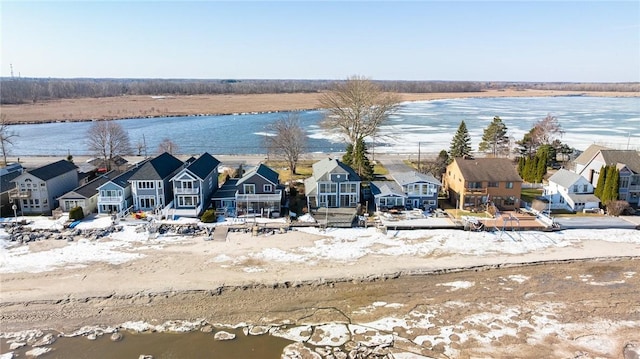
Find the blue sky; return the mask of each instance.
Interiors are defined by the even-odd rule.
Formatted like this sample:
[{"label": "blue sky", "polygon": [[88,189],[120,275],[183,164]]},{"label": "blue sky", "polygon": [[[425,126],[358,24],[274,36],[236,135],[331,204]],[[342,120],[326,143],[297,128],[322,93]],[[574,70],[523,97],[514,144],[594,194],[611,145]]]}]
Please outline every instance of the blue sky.
[{"label": "blue sky", "polygon": [[192,78],[237,79],[344,79],[354,74],[378,80],[556,81],[585,82],[640,82],[640,1],[586,1],[573,2],[555,1],[420,1],[400,2],[366,1],[345,2],[341,1],[232,2],[210,1],[105,1],[1,1],[1,76],[10,76],[10,63],[16,76],[34,77]]}]

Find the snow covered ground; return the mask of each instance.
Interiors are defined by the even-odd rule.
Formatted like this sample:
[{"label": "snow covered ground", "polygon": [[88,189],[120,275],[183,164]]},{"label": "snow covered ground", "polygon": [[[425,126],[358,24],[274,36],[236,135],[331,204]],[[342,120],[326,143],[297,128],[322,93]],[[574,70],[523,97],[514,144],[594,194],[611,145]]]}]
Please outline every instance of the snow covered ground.
[{"label": "snow covered ground", "polygon": [[[523,254],[553,248],[566,247],[579,244],[582,240],[597,240],[607,242],[620,242],[640,244],[640,231],[629,229],[595,229],[585,230],[575,229],[552,232],[522,231],[518,232],[466,232],[458,230],[390,230],[384,233],[374,228],[330,229],[324,230],[311,227],[297,229],[301,236],[307,234],[314,238],[321,238],[305,246],[281,246],[277,239],[269,240],[273,246],[260,248],[248,253],[248,257],[268,262],[315,264],[319,261],[353,262],[367,255],[396,256],[404,255],[424,257],[435,254],[456,254],[474,256],[483,256],[495,254]],[[167,245],[193,240],[190,236],[168,235],[151,236],[140,228],[145,222],[127,221],[121,223],[123,230],[97,240],[90,240],[78,235],[73,242],[55,241],[56,245],[35,248],[9,241],[6,231],[0,228],[0,273],[41,272],[62,268],[82,267],[97,262],[119,264],[145,257],[143,251],[160,250]],[[65,219],[53,220],[47,217],[27,217],[32,228],[49,229],[61,229]],[[76,228],[81,230],[107,227],[111,225],[110,217],[99,217],[81,222]],[[226,253],[220,253],[212,260],[222,265],[237,258]],[[194,220],[182,220],[174,223],[192,223]],[[634,253],[620,253],[627,256]]]}]

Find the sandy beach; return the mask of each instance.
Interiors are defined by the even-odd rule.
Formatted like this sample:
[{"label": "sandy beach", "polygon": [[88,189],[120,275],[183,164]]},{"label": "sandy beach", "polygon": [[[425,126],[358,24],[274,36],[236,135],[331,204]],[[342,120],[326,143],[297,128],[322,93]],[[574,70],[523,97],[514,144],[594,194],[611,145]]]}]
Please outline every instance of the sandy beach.
[{"label": "sandy beach", "polygon": [[[318,109],[320,93],[293,93],[288,94],[222,95],[170,96],[126,96],[102,98],[85,98],[48,101],[18,105],[2,105],[0,109],[9,123],[35,123],[59,121],[84,121],[96,119],[113,119],[159,117],[194,115],[220,115],[224,114],[307,110]],[[640,97],[638,92],[591,92],[540,90],[487,90],[479,92],[453,93],[403,93],[399,94],[402,101],[418,101],[457,98],[496,97],[526,97],[571,96],[622,97]]]},{"label": "sandy beach", "polygon": [[[402,342],[426,357],[470,357],[475,356],[508,357],[515,345],[521,357],[566,357],[580,350],[592,356],[619,357],[623,346],[639,340],[640,316],[637,300],[640,288],[640,230],[567,230],[555,233],[527,232],[506,234],[449,230],[379,232],[375,228],[319,230],[312,228],[255,236],[250,233],[230,232],[225,241],[205,241],[206,236],[189,236],[168,232],[159,236],[148,233],[143,222],[121,221],[122,230],[97,239],[88,234],[93,230],[107,227],[111,223],[107,217],[81,223],[79,234],[72,235],[73,240],[42,240],[19,245],[0,232],[2,242],[0,315],[3,333],[32,329],[52,329],[69,334],[86,325],[117,326],[130,321],[161,323],[171,320],[200,320],[227,325],[263,325],[341,323],[364,325],[382,333],[396,333],[396,347]],[[32,228],[54,229],[61,224],[46,218],[33,217]],[[432,321],[426,326],[413,317],[426,315]],[[334,308],[319,314],[318,308]],[[588,335],[589,340],[576,339]]]}]

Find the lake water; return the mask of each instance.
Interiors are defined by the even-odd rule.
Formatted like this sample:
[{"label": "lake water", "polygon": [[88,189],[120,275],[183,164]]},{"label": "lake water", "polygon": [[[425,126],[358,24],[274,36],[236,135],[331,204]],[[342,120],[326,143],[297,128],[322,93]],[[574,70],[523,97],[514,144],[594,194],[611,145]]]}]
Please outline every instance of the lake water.
[{"label": "lake water", "polygon": [[[620,149],[640,149],[640,98],[614,98],[569,96],[563,97],[519,98],[474,98],[439,100],[404,103],[382,128],[375,140],[375,153],[417,153],[419,144],[422,152],[436,152],[449,148],[451,140],[461,121],[465,120],[471,136],[473,149],[476,150],[484,129],[495,116],[500,116],[508,128],[508,132],[514,141],[519,140],[531,129],[536,122],[550,114],[557,117],[565,133],[561,140],[573,147],[583,149],[591,144],[596,143]],[[212,116],[193,116],[162,118],[117,120],[129,134],[132,144],[145,139],[149,153],[154,153],[163,138],[170,138],[179,146],[181,154],[197,154],[206,151],[212,154],[257,154],[266,152],[263,145],[267,126],[287,113],[259,114]],[[74,155],[89,155],[85,138],[91,122],[64,122],[32,125],[15,125],[11,127],[19,136],[9,151],[12,156],[46,155],[66,156],[68,152]],[[308,152],[332,153],[344,151],[344,145],[338,137],[320,128],[318,124],[323,117],[323,111],[306,111],[298,113],[302,125],[309,137]]]}]

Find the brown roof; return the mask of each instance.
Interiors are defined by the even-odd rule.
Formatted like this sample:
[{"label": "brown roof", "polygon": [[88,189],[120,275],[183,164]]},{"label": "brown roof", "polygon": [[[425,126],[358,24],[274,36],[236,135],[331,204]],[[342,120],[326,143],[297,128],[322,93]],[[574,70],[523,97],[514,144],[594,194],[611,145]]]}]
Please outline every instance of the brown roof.
[{"label": "brown roof", "polygon": [[511,182],[522,182],[521,178],[517,172],[516,168],[512,161],[506,158],[474,158],[476,159],[455,158],[454,160],[460,169],[465,181],[478,182],[486,181],[495,182],[502,182],[506,181]]},{"label": "brown roof", "polygon": [[578,164],[585,165],[601,150],[607,150],[608,148],[604,146],[592,144],[579,155],[574,161],[574,163]]}]

